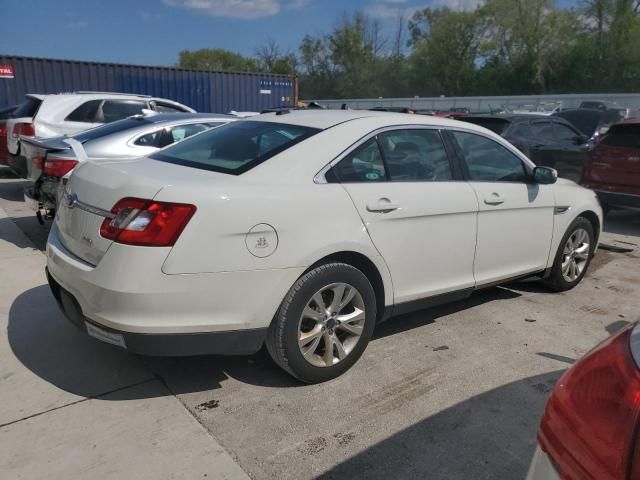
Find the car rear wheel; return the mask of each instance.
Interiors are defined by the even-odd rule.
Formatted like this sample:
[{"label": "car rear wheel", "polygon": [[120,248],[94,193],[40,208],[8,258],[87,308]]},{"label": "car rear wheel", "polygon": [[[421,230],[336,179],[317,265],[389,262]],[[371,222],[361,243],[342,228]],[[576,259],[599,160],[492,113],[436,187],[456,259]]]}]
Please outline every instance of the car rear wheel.
[{"label": "car rear wheel", "polygon": [[375,294],[370,282],[361,271],[350,265],[342,263],[330,263],[315,268],[298,279],[283,301],[269,329],[266,342],[267,348],[274,361],[287,372],[305,383],[318,383],[338,377],[352,366],[363,353],[372,335],[376,318],[376,303]]},{"label": "car rear wheel", "polygon": [[578,217],[570,226],[564,236],[558,248],[550,276],[547,282],[550,287],[557,291],[566,291],[576,286],[583,278],[587,270],[593,256],[595,245],[595,238],[593,226],[585,217]]}]

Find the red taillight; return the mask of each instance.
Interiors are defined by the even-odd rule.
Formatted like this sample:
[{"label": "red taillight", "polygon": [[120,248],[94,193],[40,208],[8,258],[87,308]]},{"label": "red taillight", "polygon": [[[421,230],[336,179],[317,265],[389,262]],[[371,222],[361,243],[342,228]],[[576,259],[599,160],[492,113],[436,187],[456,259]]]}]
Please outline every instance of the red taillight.
[{"label": "red taillight", "polygon": [[36,157],[33,162],[34,166],[40,165],[39,167],[43,172],[43,174],[49,176],[62,177],[72,170],[78,163],[76,160],[47,158]]},{"label": "red taillight", "polygon": [[12,137],[16,138],[20,136],[35,136],[35,126],[31,123],[16,123],[13,128],[12,133]]},{"label": "red taillight", "polygon": [[142,246],[173,246],[196,210],[195,205],[161,202],[135,198],[124,198],[118,202],[111,211],[116,217],[105,219],[100,228],[100,235],[119,243]]},{"label": "red taillight", "polygon": [[624,480],[640,478],[640,467],[637,463],[640,459],[638,439],[638,421],[640,417],[640,373],[630,350],[631,326],[601,344],[576,363],[559,381],[546,407],[540,428],[539,441],[542,448],[550,457],[558,469],[562,479]]}]

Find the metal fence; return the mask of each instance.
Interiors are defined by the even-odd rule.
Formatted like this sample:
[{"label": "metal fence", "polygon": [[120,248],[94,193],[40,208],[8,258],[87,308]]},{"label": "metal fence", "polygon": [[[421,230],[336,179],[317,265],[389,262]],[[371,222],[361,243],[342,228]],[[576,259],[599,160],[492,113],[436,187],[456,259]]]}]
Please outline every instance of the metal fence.
[{"label": "metal fence", "polygon": [[242,111],[260,111],[264,109],[295,105],[297,92],[297,77],[273,74],[213,72],[164,67],[76,61],[5,55],[0,55],[0,107],[21,103],[27,93],[45,94],[78,91],[97,91],[142,94],[166,98],[180,102],[202,112],[226,113],[231,110]]},{"label": "metal fence", "polygon": [[357,109],[368,109],[376,107],[407,107],[418,110],[448,110],[454,108],[468,108],[474,113],[484,113],[500,111],[505,109],[544,108],[554,104],[559,105],[562,109],[575,108],[585,101],[602,101],[610,103],[622,108],[628,108],[632,110],[640,109],[640,94],[632,93],[622,94],[577,94],[555,95],[503,96],[457,97],[429,97],[395,98],[345,99],[314,100],[330,109],[337,109],[346,104],[348,108]]}]

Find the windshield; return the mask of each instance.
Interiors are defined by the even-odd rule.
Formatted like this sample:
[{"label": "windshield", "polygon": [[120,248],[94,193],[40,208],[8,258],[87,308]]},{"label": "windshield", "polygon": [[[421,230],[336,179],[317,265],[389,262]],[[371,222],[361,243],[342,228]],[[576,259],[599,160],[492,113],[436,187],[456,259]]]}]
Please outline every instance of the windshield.
[{"label": "windshield", "polygon": [[153,159],[200,169],[209,170],[238,175],[248,170],[320,131],[319,129],[279,123],[248,121],[240,121],[225,125],[190,138],[150,156]]},{"label": "windshield", "polygon": [[87,130],[73,136],[77,140],[82,143],[116,133],[151,123],[143,118],[129,118],[113,122]]}]

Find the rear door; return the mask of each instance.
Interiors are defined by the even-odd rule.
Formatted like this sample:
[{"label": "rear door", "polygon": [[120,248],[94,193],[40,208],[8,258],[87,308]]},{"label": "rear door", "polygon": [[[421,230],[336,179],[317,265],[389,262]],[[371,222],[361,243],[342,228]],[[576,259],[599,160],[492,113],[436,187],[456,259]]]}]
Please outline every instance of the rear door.
[{"label": "rear door", "polygon": [[436,129],[412,128],[386,130],[373,136],[347,154],[332,170],[335,180],[340,182],[350,195],[365,225],[374,244],[388,265],[393,281],[395,304],[404,303],[430,296],[474,287],[473,266],[476,237],[477,198],[469,184],[461,180],[449,158],[440,132]]},{"label": "rear door", "polygon": [[552,185],[531,184],[527,166],[517,155],[493,139],[477,133],[457,131],[452,131],[451,135],[455,141],[463,161],[467,177],[477,196],[479,207],[476,251],[474,265],[474,276],[478,285],[484,285],[525,274],[544,270],[549,256],[553,228],[555,199]]}]

